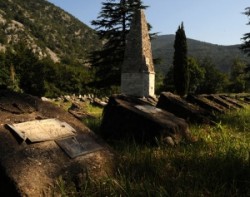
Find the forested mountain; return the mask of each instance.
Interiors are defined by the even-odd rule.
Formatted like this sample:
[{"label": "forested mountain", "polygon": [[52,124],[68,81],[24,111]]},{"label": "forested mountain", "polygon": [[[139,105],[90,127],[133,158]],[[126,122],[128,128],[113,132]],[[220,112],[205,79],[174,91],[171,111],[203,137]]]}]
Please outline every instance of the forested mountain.
[{"label": "forested mountain", "polygon": [[[188,55],[196,58],[199,60],[206,58],[210,58],[213,62],[221,71],[225,72],[229,72],[233,62],[234,58],[239,58],[246,61],[250,64],[250,58],[243,54],[239,49],[239,45],[223,46],[199,41],[192,39],[187,39],[188,49]],[[162,64],[156,66],[157,70],[161,70],[165,73],[171,64],[172,66],[174,50],[173,44],[174,46],[175,35],[163,35],[155,37],[152,41],[152,46],[153,54],[155,58],[162,58]]]},{"label": "forested mountain", "polygon": [[0,49],[5,50],[6,46],[17,44],[19,41],[23,42],[37,54],[41,57],[50,56],[55,63],[59,61],[66,64],[73,62],[85,64],[88,53],[89,52],[97,47],[101,44],[97,37],[94,30],[93,30],[68,13],[45,0],[0,0]]},{"label": "forested mountain", "polygon": [[[87,93],[102,94],[101,90],[95,85],[96,79],[95,70],[89,63],[90,52],[101,48],[103,42],[98,37],[96,31],[92,29],[65,11],[45,0],[0,0],[0,88],[10,88],[19,91],[39,96],[43,95],[53,97],[63,94],[77,93],[82,94]],[[211,44],[190,39],[187,39],[188,55],[196,57],[199,61],[205,58],[210,58],[219,69],[225,72],[229,72],[235,58],[250,61],[239,49],[239,45],[229,46],[223,46]],[[155,66],[158,75],[160,70],[164,73],[157,78],[157,83],[161,83],[170,65],[172,65],[174,49],[173,48],[175,35],[167,35],[163,36],[158,36],[152,40],[153,58],[161,58],[163,63]],[[111,88],[107,88],[108,94],[112,94]]]}]

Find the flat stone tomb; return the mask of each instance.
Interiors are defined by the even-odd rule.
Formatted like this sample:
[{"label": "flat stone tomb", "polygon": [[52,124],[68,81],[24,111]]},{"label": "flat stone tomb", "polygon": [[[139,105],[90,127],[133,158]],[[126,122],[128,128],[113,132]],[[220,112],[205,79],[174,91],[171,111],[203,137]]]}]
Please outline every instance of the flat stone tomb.
[{"label": "flat stone tomb", "polygon": [[62,122],[56,119],[46,119],[42,120],[37,120],[14,124],[12,125],[8,124],[9,127],[20,137],[25,141],[27,139],[32,143],[36,142],[40,142],[44,141],[53,140],[60,138],[71,136],[75,135],[76,132],[75,129],[65,122]]},{"label": "flat stone tomb", "polygon": [[73,158],[90,153],[102,149],[102,147],[97,143],[90,139],[91,138],[87,135],[82,134],[75,136],[64,139],[58,140],[56,140],[56,143],[66,152],[69,157]]},{"label": "flat stone tomb", "polygon": [[45,119],[43,120],[39,120],[29,121],[21,123],[13,124],[12,125],[8,124],[6,125],[10,128],[24,141],[28,140],[32,143],[42,142],[54,140],[57,144],[70,158],[74,158],[83,155],[94,152],[103,148],[98,144],[99,143],[94,142],[88,134],[76,134],[76,130],[67,123],[66,122],[62,122],[56,119]]},{"label": "flat stone tomb", "polygon": [[155,114],[162,111],[160,108],[157,108],[153,106],[147,105],[135,105],[135,109],[136,108],[146,113],[153,114]]}]

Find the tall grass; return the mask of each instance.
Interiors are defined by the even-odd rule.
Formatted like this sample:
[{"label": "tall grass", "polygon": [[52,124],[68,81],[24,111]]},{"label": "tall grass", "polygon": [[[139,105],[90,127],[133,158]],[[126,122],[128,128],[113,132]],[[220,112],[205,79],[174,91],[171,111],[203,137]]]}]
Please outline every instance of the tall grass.
[{"label": "tall grass", "polygon": [[[115,172],[113,176],[107,177],[100,181],[97,181],[89,179],[82,187],[80,191],[76,192],[68,191],[69,196],[109,196],[190,196],[250,196],[250,161],[249,157],[250,149],[250,107],[243,110],[233,111],[226,115],[221,116],[215,126],[203,125],[191,125],[190,129],[193,135],[199,139],[194,143],[183,142],[179,145],[175,147],[171,147],[164,145],[155,146],[139,145],[133,142],[124,141],[114,142],[110,144],[118,154],[118,164]],[[96,124],[96,130],[100,122],[100,118]]]}]

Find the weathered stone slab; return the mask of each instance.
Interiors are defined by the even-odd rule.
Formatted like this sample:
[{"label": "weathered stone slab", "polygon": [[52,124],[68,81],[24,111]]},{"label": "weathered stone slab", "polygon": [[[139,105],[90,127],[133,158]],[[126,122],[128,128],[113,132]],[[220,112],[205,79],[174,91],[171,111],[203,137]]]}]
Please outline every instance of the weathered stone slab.
[{"label": "weathered stone slab", "polygon": [[205,95],[204,97],[212,101],[213,102],[217,103],[217,104],[222,106],[226,108],[227,109],[237,109],[237,107],[236,107],[232,104],[229,102],[228,102],[224,99],[220,98],[220,97],[219,95],[211,94],[209,95]]},{"label": "weathered stone slab", "polygon": [[209,100],[202,96],[198,95],[197,96],[193,95],[188,95],[186,99],[190,102],[197,105],[202,108],[211,112],[224,113],[225,113],[226,110],[227,109]]},{"label": "weathered stone slab", "polygon": [[72,136],[76,133],[75,129],[65,122],[62,122],[56,119],[45,119],[43,120],[38,120],[28,121],[20,123],[14,124],[7,124],[7,126],[11,128],[13,131],[17,133],[17,135],[25,141],[27,139],[31,142],[39,142],[58,139],[65,137]]},{"label": "weathered stone slab", "polygon": [[86,134],[81,134],[75,136],[62,139],[56,140],[56,143],[72,158],[73,158],[90,153],[94,152],[103,148],[101,145],[92,140],[90,136]]},{"label": "weathered stone slab", "polygon": [[[112,172],[113,162],[113,153],[104,142],[100,139],[81,122],[65,111],[48,102],[44,102],[38,98],[27,95],[0,90],[0,103],[6,106],[10,106],[13,101],[18,106],[23,106],[21,114],[13,113],[9,110],[0,110],[0,196],[8,196],[13,192],[13,196],[48,196],[52,195],[51,191],[58,192],[54,186],[59,177],[62,177],[66,184],[74,183],[79,186],[86,181],[87,176],[94,179],[102,177]],[[75,136],[84,134],[88,136],[87,141],[88,144],[94,143],[103,148],[94,151],[86,152],[87,154],[77,156],[72,159],[62,150],[54,140],[35,143],[31,143],[27,141],[19,140],[20,138],[15,136],[12,131],[5,124],[11,125],[31,121],[55,118],[70,125],[76,131]],[[79,142],[85,144],[81,139]],[[33,113],[29,110],[32,109]]]},{"label": "weathered stone slab", "polygon": [[157,107],[165,110],[174,114],[178,117],[184,118],[186,120],[195,123],[210,123],[210,118],[214,118],[212,114],[209,112],[199,107],[188,102],[180,97],[169,92],[162,92],[160,96],[159,100],[157,104]]},{"label": "weathered stone slab", "polygon": [[115,95],[110,97],[108,105],[104,109],[104,114],[102,123],[101,127],[101,131],[104,137],[108,139],[133,139],[140,143],[148,142],[155,143],[155,139],[169,141],[170,138],[173,144],[177,144],[183,139],[187,139],[192,140],[188,129],[188,125],[185,120],[177,117],[173,114],[155,107],[138,99],[132,97],[128,97],[119,95]]},{"label": "weathered stone slab", "polygon": [[225,95],[220,95],[220,97],[233,105],[238,108],[244,108],[244,105],[242,104],[243,103],[235,99]]}]

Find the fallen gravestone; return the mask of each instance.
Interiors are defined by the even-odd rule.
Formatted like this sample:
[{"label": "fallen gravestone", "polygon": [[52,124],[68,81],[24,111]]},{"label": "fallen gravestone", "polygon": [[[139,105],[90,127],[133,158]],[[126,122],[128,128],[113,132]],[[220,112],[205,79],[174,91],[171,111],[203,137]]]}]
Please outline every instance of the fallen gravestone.
[{"label": "fallen gravestone", "polygon": [[200,107],[206,110],[212,112],[210,113],[214,113],[215,112],[224,114],[226,112],[226,108],[224,108],[224,107],[213,102],[203,96],[199,95],[189,95],[186,97],[187,101],[199,106]]},{"label": "fallen gravestone", "polygon": [[86,180],[88,176],[93,179],[103,177],[112,172],[113,154],[101,139],[100,139],[81,122],[68,113],[48,102],[44,102],[38,98],[23,94],[16,93],[1,89],[0,94],[0,184],[0,196],[54,196],[59,195],[56,186],[58,178],[61,177],[65,184],[74,184],[79,188]]},{"label": "fallen gravestone", "polygon": [[188,102],[180,97],[169,92],[162,92],[159,99],[158,104],[157,102],[157,107],[165,110],[174,114],[178,117],[184,118],[186,120],[195,123],[210,123],[210,119],[214,118],[213,114],[199,107]]},{"label": "fallen gravestone", "polygon": [[115,95],[110,98],[108,104],[104,109],[103,120],[101,126],[101,131],[104,138],[111,139],[132,139],[140,143],[150,142],[151,143],[155,143],[155,140],[159,140],[165,141],[173,145],[179,143],[181,139],[185,139],[192,140],[191,136],[188,129],[188,125],[185,120],[177,117],[173,114],[161,109],[155,107],[139,99],[127,96]]},{"label": "fallen gravestone", "polygon": [[234,105],[235,107],[240,108],[244,108],[243,102],[237,100],[228,96],[224,95],[220,95],[221,98]]},{"label": "fallen gravestone", "polygon": [[209,95],[205,95],[204,97],[218,104],[219,105],[220,105],[227,109],[237,109],[237,107],[231,103],[226,100],[221,98],[219,95],[211,94]]}]

